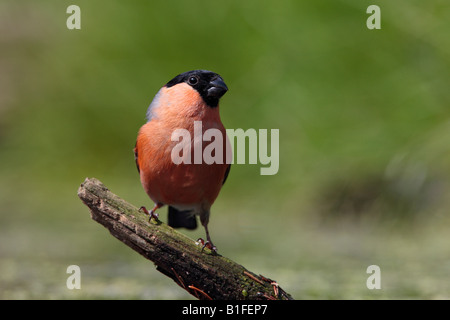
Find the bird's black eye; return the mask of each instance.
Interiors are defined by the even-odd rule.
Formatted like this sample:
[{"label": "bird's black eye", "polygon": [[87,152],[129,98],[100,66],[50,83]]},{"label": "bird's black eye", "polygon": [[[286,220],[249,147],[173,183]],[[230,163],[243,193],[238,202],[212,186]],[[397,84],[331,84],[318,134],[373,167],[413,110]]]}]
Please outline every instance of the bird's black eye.
[{"label": "bird's black eye", "polygon": [[190,76],[188,80],[188,83],[191,85],[195,85],[197,84],[199,80],[197,76]]}]

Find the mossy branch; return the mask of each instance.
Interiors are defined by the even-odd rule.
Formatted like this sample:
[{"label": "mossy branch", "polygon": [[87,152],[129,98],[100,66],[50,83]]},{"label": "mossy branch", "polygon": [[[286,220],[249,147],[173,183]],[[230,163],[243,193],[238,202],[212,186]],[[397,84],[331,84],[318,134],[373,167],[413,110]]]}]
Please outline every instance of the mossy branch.
[{"label": "mossy branch", "polygon": [[213,253],[205,248],[202,253],[202,246],[197,245],[195,241],[180,233],[162,222],[148,222],[148,217],[134,206],[111,192],[98,180],[94,178],[87,178],[78,189],[78,196],[89,207],[92,219],[106,227],[112,235],[149,260],[153,261],[159,271],[172,279],[181,287],[199,299],[228,299],[239,300],[243,299],[256,300],[276,300],[280,299],[291,300],[291,296],[281,289],[276,282],[260,275],[256,275],[240,265],[225,257]]}]

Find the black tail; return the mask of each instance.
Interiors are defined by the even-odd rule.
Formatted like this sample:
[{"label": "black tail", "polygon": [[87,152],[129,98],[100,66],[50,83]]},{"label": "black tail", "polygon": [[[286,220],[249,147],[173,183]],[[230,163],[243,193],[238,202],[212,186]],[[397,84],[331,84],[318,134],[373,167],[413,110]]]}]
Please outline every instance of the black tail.
[{"label": "black tail", "polygon": [[192,211],[180,211],[173,207],[169,206],[168,215],[168,225],[174,228],[178,228],[195,229],[197,228],[197,223],[196,219],[195,214],[192,213]]}]

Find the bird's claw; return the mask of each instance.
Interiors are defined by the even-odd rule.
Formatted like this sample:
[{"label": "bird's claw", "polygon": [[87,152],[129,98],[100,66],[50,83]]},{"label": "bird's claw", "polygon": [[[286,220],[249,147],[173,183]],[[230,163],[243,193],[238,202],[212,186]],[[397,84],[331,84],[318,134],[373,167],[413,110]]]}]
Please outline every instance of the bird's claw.
[{"label": "bird's claw", "polygon": [[205,242],[202,238],[200,238],[197,240],[197,244],[201,244],[202,245],[202,249],[201,252],[203,252],[205,247],[212,251],[212,252],[216,254],[217,252],[217,248],[213,245],[211,241],[209,241],[209,240]]},{"label": "bird's claw", "polygon": [[149,215],[149,221],[148,219],[149,223],[153,217],[157,222],[158,220],[159,215],[155,212],[153,211],[155,210],[148,211],[145,206],[141,206],[139,210],[139,211],[143,212],[148,215]]}]

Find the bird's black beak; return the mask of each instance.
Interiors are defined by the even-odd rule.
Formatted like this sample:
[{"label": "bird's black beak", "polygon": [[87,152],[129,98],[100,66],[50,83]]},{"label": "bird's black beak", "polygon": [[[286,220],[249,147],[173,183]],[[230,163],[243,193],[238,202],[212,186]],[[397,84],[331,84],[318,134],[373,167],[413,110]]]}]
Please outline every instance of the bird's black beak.
[{"label": "bird's black beak", "polygon": [[209,84],[209,88],[207,90],[207,96],[219,99],[220,98],[228,91],[228,88],[221,77],[216,77],[215,79],[211,80]]}]

